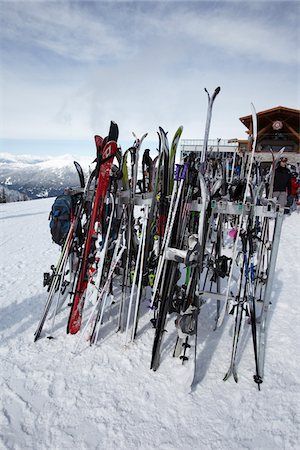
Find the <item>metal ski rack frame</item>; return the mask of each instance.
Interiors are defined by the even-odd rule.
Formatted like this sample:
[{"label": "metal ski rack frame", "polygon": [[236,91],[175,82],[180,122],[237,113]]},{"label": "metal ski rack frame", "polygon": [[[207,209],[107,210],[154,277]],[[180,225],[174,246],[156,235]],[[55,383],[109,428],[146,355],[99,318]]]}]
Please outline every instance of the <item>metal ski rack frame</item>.
[{"label": "metal ski rack frame", "polygon": [[280,209],[275,218],[275,227],[273,235],[271,256],[269,262],[267,283],[266,283],[263,300],[263,304],[261,314],[258,320],[260,324],[258,336],[258,361],[259,375],[263,380],[264,372],[265,351],[266,347],[266,328],[267,318],[270,302],[271,295],[273,286],[273,282],[278,252],[283,220],[283,211],[284,210]]},{"label": "metal ski rack frame", "polygon": [[[153,192],[148,192],[150,193],[139,193],[134,195],[134,205],[137,206],[145,206],[149,205],[150,206],[153,200],[154,196]],[[116,204],[128,204],[132,201],[133,196],[129,190],[125,190],[118,193],[116,199]]]},{"label": "metal ski rack frame", "polygon": [[[263,378],[264,372],[264,367],[266,343],[266,327],[275,270],[283,220],[283,210],[278,203],[273,200],[266,200],[264,205],[254,205],[249,202],[231,202],[224,199],[211,201],[212,214],[219,214],[231,216],[245,216],[250,215],[262,218],[273,219],[275,223],[271,245],[271,250],[270,259],[267,272],[268,274],[263,295],[261,312],[257,320],[259,326],[258,337],[258,351],[259,373],[260,377]],[[172,261],[183,263],[187,266],[197,264],[197,255],[191,250],[180,250],[176,248],[168,247],[166,250],[166,259]],[[145,193],[135,194],[134,201],[135,206],[141,206],[151,205],[154,197],[153,192]],[[220,292],[200,291],[202,298],[225,301],[227,296]],[[130,191],[122,191],[117,196],[116,204],[126,204],[130,203]],[[203,206],[201,198],[191,201],[190,210],[201,213]],[[234,296],[229,296],[229,300],[234,300]]]},{"label": "metal ski rack frame", "polygon": [[[211,200],[212,213],[219,213],[227,215],[247,215],[252,214],[259,217],[277,218],[278,214],[283,214],[279,204],[270,201],[265,205],[253,205],[249,202],[244,203],[242,202],[237,203],[224,200]],[[191,211],[201,212],[202,208],[202,204],[201,199],[197,199],[192,202],[191,207]]]},{"label": "metal ski rack frame", "polygon": [[[283,219],[283,210],[280,205],[272,200],[266,200],[265,205],[254,205],[249,202],[243,203],[244,202],[235,203],[224,200],[215,201],[213,199],[211,203],[212,210],[212,214],[219,214],[232,216],[251,215],[262,218],[275,219],[275,224],[270,248],[271,252],[267,272],[267,278],[264,290],[261,313],[257,318],[257,324],[259,325],[258,338],[258,353],[259,375],[263,380],[266,342],[266,330],[267,318],[273,284],[276,263],[278,252]],[[193,264],[197,264],[197,257],[191,258],[192,253],[188,250],[180,250],[169,246],[166,250],[166,259],[183,263],[186,265]],[[234,296],[230,296],[226,298],[226,295],[219,292],[201,291],[200,294],[202,298],[217,300],[234,300]],[[201,212],[203,208],[201,198],[191,202],[191,211]]]},{"label": "metal ski rack frame", "polygon": [[[154,192],[140,193],[134,193],[128,189],[127,190],[119,191],[116,195],[115,201],[117,206],[130,205],[134,207],[138,207],[142,208],[151,207],[154,199]],[[124,316],[126,299],[126,295],[121,299],[120,308],[117,332],[118,331],[125,332],[125,320]],[[136,326],[135,328],[134,334],[136,331]],[[126,248],[128,249],[128,243]],[[125,283],[126,287],[128,285]]]}]

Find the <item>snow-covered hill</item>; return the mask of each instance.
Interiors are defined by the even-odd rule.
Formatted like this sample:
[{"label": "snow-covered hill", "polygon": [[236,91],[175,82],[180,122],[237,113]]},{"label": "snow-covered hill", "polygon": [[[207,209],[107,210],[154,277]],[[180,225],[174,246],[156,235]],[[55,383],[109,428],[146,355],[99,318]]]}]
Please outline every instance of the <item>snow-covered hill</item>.
[{"label": "snow-covered hill", "polygon": [[27,195],[15,190],[7,188],[5,185],[0,185],[0,203],[7,203],[11,202],[26,201],[30,199]]},{"label": "snow-covered hill", "polygon": [[[107,326],[105,336],[94,349],[84,344],[81,352],[75,352],[78,336],[66,335],[67,305],[57,318],[53,340],[43,338],[34,344],[33,335],[48,293],[42,286],[42,275],[58,259],[59,248],[51,242],[48,225],[48,214],[52,203],[52,199],[42,199],[29,202],[0,205],[0,287],[1,291],[0,308],[0,372],[1,413],[0,418],[0,448],[14,450],[115,450],[155,450],[202,450],[206,449],[237,450],[287,450],[299,448],[300,362],[300,333],[299,268],[300,242],[298,235],[300,216],[297,212],[285,217],[283,227],[269,318],[265,373],[265,379],[259,392],[253,380],[254,364],[250,327],[245,320],[242,336],[242,352],[238,368],[239,382],[222,380],[229,364],[234,319],[229,315],[221,329],[213,331],[214,322],[210,316],[216,305],[209,303],[203,306],[199,319],[198,378],[200,383],[192,394],[189,389],[191,365],[183,366],[171,356],[171,336],[165,336],[161,367],[155,373],[149,370],[153,331],[147,313],[141,320],[140,331],[136,343],[125,348],[123,335],[115,333],[115,328]],[[45,332],[51,326],[47,322]]]},{"label": "snow-covered hill", "polygon": [[88,173],[88,168],[92,161],[92,157],[87,157],[75,158],[71,155],[64,155],[56,157],[44,157],[25,155],[14,155],[7,153],[0,153],[0,184],[9,188],[25,194],[30,198],[52,197],[61,194],[65,187],[78,186],[79,182],[78,176],[73,162],[76,160],[82,165],[84,171]]}]

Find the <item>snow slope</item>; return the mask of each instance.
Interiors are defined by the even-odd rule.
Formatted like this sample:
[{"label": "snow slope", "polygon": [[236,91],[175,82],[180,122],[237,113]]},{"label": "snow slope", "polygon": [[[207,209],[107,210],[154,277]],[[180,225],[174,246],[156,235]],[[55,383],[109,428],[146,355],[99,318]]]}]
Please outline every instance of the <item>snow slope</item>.
[{"label": "snow slope", "polygon": [[48,215],[53,199],[42,199],[29,202],[0,205],[1,297],[0,329],[1,385],[0,448],[13,450],[114,449],[172,450],[177,449],[273,449],[295,449],[300,447],[299,429],[300,381],[299,319],[300,313],[300,273],[299,269],[300,241],[298,235],[300,215],[295,212],[284,219],[270,315],[264,382],[260,393],[253,381],[254,363],[251,341],[250,326],[246,324],[243,333],[243,353],[238,367],[239,383],[222,380],[229,364],[232,339],[233,320],[231,316],[227,318],[222,328],[213,332],[213,321],[210,316],[215,314],[214,305],[208,304],[204,306],[199,319],[199,383],[195,392],[189,393],[190,365],[183,366],[171,356],[174,337],[166,336],[161,366],[156,373],[149,370],[153,332],[147,315],[142,318],[139,336],[135,344],[124,348],[124,335],[116,334],[113,328],[107,328],[105,336],[96,348],[85,347],[80,353],[73,354],[78,337],[65,334],[67,309],[57,319],[54,340],[43,338],[34,344],[33,335],[47,296],[42,284],[42,275],[58,258],[58,249],[51,241],[48,225]]}]

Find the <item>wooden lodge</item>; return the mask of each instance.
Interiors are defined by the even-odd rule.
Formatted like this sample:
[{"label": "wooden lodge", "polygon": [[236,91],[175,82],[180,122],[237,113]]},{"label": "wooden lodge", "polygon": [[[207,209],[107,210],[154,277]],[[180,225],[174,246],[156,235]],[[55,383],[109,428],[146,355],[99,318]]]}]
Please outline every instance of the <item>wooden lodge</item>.
[{"label": "wooden lodge", "polygon": [[[274,108],[262,111],[257,113],[258,123],[258,137],[255,157],[262,162],[269,163],[272,159],[270,149],[271,147],[275,153],[285,147],[285,153],[289,160],[290,164],[300,163],[300,110],[279,106]],[[251,139],[241,140],[236,138],[234,139],[208,139],[208,150],[212,156],[225,157],[229,157],[237,151],[242,154],[251,149]],[[181,141],[181,160],[191,152],[201,153],[203,149],[203,140],[197,139],[186,139]],[[239,119],[247,129],[246,132],[250,137],[252,134],[252,116],[248,115]]]},{"label": "wooden lodge", "polygon": [[[257,114],[258,120],[257,157],[258,155],[262,161],[270,160],[271,156],[269,149],[272,148],[274,152],[278,152],[282,147],[286,147],[284,151],[291,162],[300,162],[300,110],[279,106],[274,108],[262,111]],[[240,121],[244,124],[247,129],[246,133],[250,135],[252,134],[252,118],[250,114],[249,116],[241,117]],[[238,143],[240,152],[246,151],[248,147],[248,140],[239,140]]]}]

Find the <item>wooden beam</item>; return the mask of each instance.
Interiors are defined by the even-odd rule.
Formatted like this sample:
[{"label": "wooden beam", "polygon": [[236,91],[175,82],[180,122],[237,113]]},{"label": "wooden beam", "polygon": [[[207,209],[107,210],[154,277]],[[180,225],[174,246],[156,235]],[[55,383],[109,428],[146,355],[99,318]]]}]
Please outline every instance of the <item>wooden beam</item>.
[{"label": "wooden beam", "polygon": [[272,127],[272,122],[270,123],[258,132],[258,138],[260,138],[262,134],[263,134]]},{"label": "wooden beam", "polygon": [[300,134],[289,125],[285,122],[284,123],[284,124],[288,129],[298,140],[299,142],[300,140]]}]

